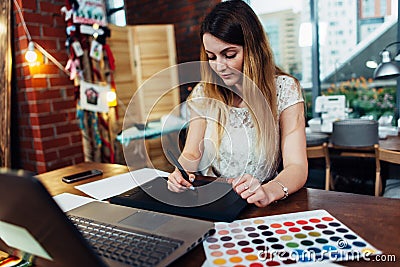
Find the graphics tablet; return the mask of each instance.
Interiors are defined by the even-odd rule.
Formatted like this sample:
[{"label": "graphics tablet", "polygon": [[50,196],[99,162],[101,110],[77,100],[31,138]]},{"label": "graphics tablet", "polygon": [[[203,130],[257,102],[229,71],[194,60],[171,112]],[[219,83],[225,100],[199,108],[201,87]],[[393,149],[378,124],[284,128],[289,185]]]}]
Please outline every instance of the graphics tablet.
[{"label": "graphics tablet", "polygon": [[196,179],[194,183],[195,190],[188,190],[182,193],[171,192],[167,187],[167,177],[158,177],[153,180],[133,189],[114,197],[110,199],[110,203],[126,206],[145,209],[153,211],[162,212],[172,214],[213,221],[219,221],[230,222],[236,219],[240,212],[247,206],[247,202],[240,197],[232,188],[231,184],[224,182],[204,180]]}]

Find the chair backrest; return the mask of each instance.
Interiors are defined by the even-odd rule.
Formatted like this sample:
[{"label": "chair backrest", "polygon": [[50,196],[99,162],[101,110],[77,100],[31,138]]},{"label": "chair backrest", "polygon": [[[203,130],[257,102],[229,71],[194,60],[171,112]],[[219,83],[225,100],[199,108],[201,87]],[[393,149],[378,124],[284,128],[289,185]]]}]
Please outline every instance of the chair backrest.
[{"label": "chair backrest", "polygon": [[376,161],[378,171],[380,171],[380,161],[383,161],[395,164],[400,164],[400,152],[398,151],[390,150],[379,147],[379,145],[375,145],[375,149],[377,157],[377,163]]},{"label": "chair backrest", "polygon": [[391,163],[396,164],[400,164],[400,152],[398,151],[391,150],[380,148],[377,144],[373,147],[375,148],[376,160],[376,182],[377,186],[379,182],[379,187],[380,188],[376,187],[375,192],[375,196],[380,195],[381,191],[381,166],[380,161],[388,162]]},{"label": "chair backrest", "polygon": [[379,159],[382,161],[384,161],[396,164],[400,164],[400,152],[396,151],[389,150],[381,148],[379,148]]},{"label": "chair backrest", "polygon": [[328,146],[326,142],[321,145],[315,146],[308,146],[307,149],[307,157],[310,158],[325,158],[326,163],[329,164],[330,164]]},{"label": "chair backrest", "polygon": [[330,190],[330,188],[333,188],[333,184],[331,179],[330,168],[330,158],[329,154],[328,145],[325,141],[322,145],[312,146],[307,146],[307,158],[313,159],[314,158],[324,158],[325,160],[325,188],[326,190]]}]

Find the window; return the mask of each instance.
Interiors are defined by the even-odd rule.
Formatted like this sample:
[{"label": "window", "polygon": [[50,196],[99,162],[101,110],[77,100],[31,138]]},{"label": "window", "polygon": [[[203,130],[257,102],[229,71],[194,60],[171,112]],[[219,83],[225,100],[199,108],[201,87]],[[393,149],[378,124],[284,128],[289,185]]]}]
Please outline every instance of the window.
[{"label": "window", "polygon": [[[310,8],[310,0],[281,0],[277,2],[273,0],[251,0],[250,4],[262,20],[271,42],[277,61],[282,64],[290,60],[291,63],[283,66],[284,70],[289,72],[299,78],[303,88],[311,91],[314,86],[315,79],[312,75],[312,65],[319,64],[319,79],[321,90],[327,89],[334,80],[339,83],[358,77],[371,78],[373,71],[366,72],[365,63],[369,59],[363,57],[375,56],[379,58],[377,47],[383,47],[388,44],[381,44],[382,38],[378,37],[390,29],[385,26],[397,24],[397,5],[388,5],[389,1],[394,4],[395,0],[313,0],[318,6],[318,26],[319,60],[316,64],[312,57],[311,46],[313,44]],[[376,39],[370,40],[371,33],[376,33]],[[291,23],[287,23],[287,18],[291,18]],[[365,42],[371,42],[368,46]],[[362,54],[362,59],[358,56]],[[291,72],[295,70],[296,74]]]},{"label": "window", "polygon": [[362,17],[366,18],[367,17],[372,17],[374,16],[375,6],[375,0],[363,0],[361,1],[362,13]]},{"label": "window", "polygon": [[106,0],[107,11],[108,15],[108,22],[119,26],[125,26],[126,24],[126,17],[124,7],[124,0]]},{"label": "window", "polygon": [[380,16],[382,16],[382,17],[387,15],[387,4],[386,0],[380,0]]}]

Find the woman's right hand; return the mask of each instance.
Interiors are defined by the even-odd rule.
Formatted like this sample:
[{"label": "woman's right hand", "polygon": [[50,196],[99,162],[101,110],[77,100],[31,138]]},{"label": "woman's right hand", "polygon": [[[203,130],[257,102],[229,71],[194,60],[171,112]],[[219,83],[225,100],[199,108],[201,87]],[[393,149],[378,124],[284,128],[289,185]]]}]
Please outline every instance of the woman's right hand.
[{"label": "woman's right hand", "polygon": [[[176,167],[174,171],[168,177],[168,182],[167,180],[168,188],[169,190],[173,192],[180,193],[185,191],[190,188],[193,188],[193,186],[190,182],[185,180],[180,172]],[[193,174],[189,174],[189,179],[192,183],[195,179],[195,175]]]}]

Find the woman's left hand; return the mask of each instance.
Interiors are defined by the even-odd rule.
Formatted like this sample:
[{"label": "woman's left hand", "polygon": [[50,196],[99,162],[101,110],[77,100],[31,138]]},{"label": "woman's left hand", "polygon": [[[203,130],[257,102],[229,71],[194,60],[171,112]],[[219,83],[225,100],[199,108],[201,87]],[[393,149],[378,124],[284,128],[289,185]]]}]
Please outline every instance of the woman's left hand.
[{"label": "woman's left hand", "polygon": [[260,184],[259,180],[255,178],[249,174],[244,174],[243,176],[236,178],[232,178],[228,179],[228,183],[231,183],[234,190],[244,199],[250,204],[254,204],[259,207],[265,207],[273,201],[272,196],[269,196],[264,187]]}]

